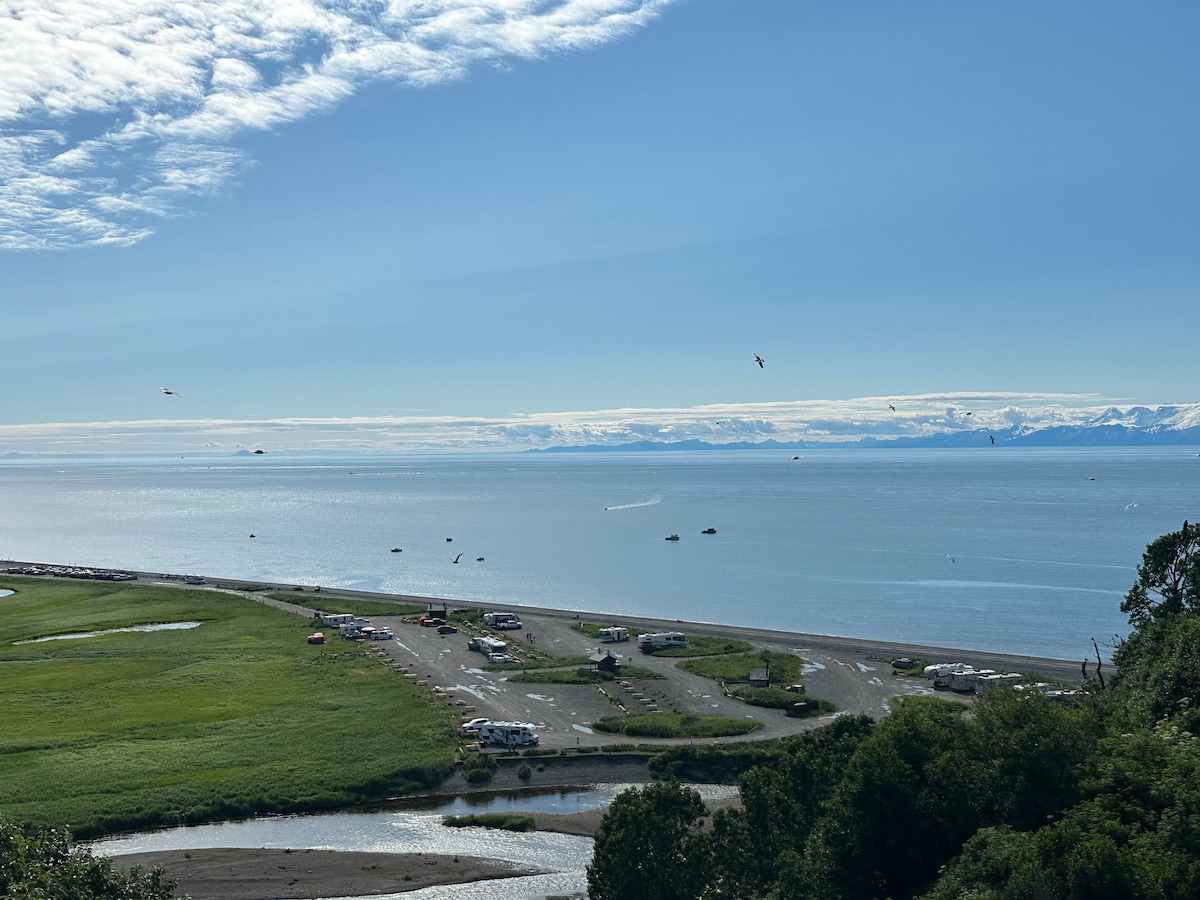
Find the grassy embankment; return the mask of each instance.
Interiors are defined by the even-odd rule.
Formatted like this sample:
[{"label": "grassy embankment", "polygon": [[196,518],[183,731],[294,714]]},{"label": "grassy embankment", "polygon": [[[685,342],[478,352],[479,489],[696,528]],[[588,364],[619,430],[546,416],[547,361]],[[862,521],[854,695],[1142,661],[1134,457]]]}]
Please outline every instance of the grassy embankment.
[{"label": "grassy embankment", "polygon": [[[251,601],[218,592],[138,585],[0,577],[0,586],[18,591],[0,601],[0,815],[20,822],[70,827],[78,838],[143,827],[215,820],[258,813],[328,809],[436,785],[450,772],[459,740],[457,714],[428,691],[379,663],[363,646],[335,639],[321,647],[306,643],[312,621]],[[201,621],[199,628],[20,644],[13,642],[51,635],[178,621]]]}]

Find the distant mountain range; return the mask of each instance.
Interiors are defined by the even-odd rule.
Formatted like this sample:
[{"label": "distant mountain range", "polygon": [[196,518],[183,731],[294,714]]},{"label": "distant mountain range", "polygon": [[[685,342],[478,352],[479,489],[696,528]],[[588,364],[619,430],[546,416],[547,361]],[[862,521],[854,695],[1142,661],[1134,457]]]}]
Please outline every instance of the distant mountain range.
[{"label": "distant mountain range", "polygon": [[1055,447],[1200,446],[1200,403],[1182,406],[1134,407],[1124,411],[1114,407],[1075,422],[1060,424],[1022,424],[1001,428],[950,429],[917,437],[867,437],[851,440],[786,440],[768,439],[757,441],[713,442],[697,439],[669,441],[640,440],[608,445],[598,444],[550,447],[529,452],[660,451],[769,449],[776,450],[796,450],[839,447],[948,448],[981,446]]}]

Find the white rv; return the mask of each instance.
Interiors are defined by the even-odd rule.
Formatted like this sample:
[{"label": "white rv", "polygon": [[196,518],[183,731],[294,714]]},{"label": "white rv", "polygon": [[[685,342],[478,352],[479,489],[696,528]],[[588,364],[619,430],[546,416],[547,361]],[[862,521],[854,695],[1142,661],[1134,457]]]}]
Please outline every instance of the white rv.
[{"label": "white rv", "polygon": [[664,632],[638,635],[638,647],[645,653],[650,653],[659,650],[675,648],[686,648],[687,644],[686,636],[679,632]]},{"label": "white rv", "polygon": [[495,654],[502,655],[506,654],[508,649],[505,641],[484,636],[476,639],[476,649],[488,656]]},{"label": "white rv", "polygon": [[618,642],[627,641],[631,638],[626,628],[617,626],[611,626],[609,627],[603,627],[599,629],[598,635],[601,642]]},{"label": "white rv", "polygon": [[518,617],[512,613],[490,612],[484,614],[484,621],[486,625],[502,630],[514,630],[521,629],[523,626]]},{"label": "white rv", "polygon": [[502,722],[489,722],[480,726],[479,737],[481,743],[492,746],[535,746],[539,744],[540,740],[536,732],[536,726],[528,723]]},{"label": "white rv", "polygon": [[323,625],[331,627],[338,627],[344,624],[353,623],[355,617],[351,614],[321,613],[321,620]]}]

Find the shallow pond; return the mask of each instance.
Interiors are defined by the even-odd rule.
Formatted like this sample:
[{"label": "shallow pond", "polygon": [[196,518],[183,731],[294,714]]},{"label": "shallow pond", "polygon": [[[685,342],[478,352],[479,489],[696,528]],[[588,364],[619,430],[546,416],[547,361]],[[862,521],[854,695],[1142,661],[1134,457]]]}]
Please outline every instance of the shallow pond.
[{"label": "shallow pond", "polygon": [[202,625],[200,621],[182,621],[184,622],[157,623],[87,632],[79,632],[58,634],[26,640],[13,642],[16,644],[26,644],[60,640],[66,640],[83,639],[117,633],[150,632],[191,629]]}]

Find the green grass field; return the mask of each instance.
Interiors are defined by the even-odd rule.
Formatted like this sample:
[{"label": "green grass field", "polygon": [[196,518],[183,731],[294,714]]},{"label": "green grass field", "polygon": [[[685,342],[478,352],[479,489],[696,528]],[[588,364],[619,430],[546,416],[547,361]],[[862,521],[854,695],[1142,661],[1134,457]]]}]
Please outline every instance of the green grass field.
[{"label": "green grass field", "polygon": [[792,654],[773,652],[759,652],[724,656],[706,657],[687,660],[676,664],[680,669],[727,684],[739,684],[748,683],[751,670],[769,665],[772,684],[787,685],[799,680],[801,664],[800,658]]},{"label": "green grass field", "polygon": [[[0,601],[0,816],[24,823],[69,827],[77,837],[158,825],[208,821],[257,813],[328,809],[436,785],[449,773],[459,741],[456,712],[378,661],[362,646],[339,641],[320,646],[306,644],[312,621],[246,599],[207,590],[0,576],[0,587],[18,591]],[[49,635],[179,621],[200,621],[201,626],[188,630],[130,633],[25,644],[13,643]]]}]

